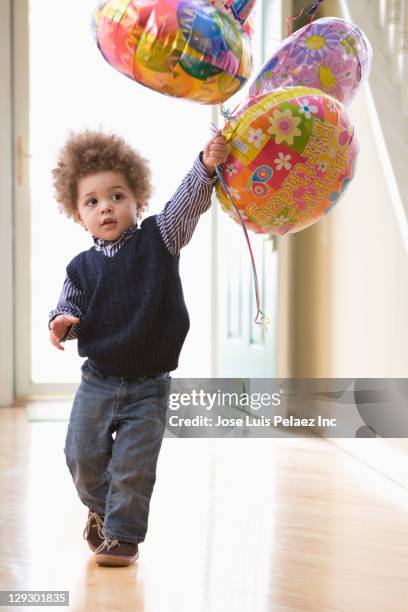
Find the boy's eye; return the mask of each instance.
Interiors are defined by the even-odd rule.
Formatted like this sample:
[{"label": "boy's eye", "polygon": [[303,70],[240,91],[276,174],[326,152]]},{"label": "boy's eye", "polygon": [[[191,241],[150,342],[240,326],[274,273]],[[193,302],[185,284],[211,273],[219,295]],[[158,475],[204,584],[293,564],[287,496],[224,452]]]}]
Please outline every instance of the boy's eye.
[{"label": "boy's eye", "polygon": [[86,205],[92,205],[92,206],[96,204],[97,202],[98,201],[94,198],[92,198],[86,202]]},{"label": "boy's eye", "polygon": [[118,201],[122,200],[124,196],[120,193],[117,193],[113,194],[112,198],[114,201]]}]

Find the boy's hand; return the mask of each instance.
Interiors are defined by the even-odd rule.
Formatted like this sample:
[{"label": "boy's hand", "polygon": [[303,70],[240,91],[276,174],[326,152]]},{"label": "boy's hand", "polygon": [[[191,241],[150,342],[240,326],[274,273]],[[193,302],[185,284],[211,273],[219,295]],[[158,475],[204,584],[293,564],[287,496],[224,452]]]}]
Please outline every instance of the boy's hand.
[{"label": "boy's hand", "polygon": [[59,315],[53,319],[50,324],[50,342],[57,348],[61,350],[65,350],[63,346],[60,343],[60,341],[64,336],[68,327],[72,325],[81,322],[79,318],[69,315]]},{"label": "boy's hand", "polygon": [[225,162],[229,153],[227,142],[220,130],[206,145],[203,152],[203,161],[209,175],[214,177],[216,165],[217,166]]}]

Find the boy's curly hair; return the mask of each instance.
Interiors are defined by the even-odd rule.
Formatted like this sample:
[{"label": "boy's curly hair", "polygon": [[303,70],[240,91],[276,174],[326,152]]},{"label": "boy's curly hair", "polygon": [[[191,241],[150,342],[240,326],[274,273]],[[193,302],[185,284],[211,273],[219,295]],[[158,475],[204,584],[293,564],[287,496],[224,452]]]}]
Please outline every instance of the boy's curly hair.
[{"label": "boy's curly hair", "polygon": [[78,133],[70,132],[69,138],[59,153],[57,167],[52,170],[56,200],[60,203],[60,210],[66,213],[67,217],[74,217],[77,207],[78,190],[77,189],[78,179],[95,173],[107,171],[115,171],[121,173],[132,191],[137,203],[137,216],[139,220],[147,206],[147,202],[152,192],[151,181],[151,173],[148,161],[144,158],[119,136],[99,131],[86,131]]}]

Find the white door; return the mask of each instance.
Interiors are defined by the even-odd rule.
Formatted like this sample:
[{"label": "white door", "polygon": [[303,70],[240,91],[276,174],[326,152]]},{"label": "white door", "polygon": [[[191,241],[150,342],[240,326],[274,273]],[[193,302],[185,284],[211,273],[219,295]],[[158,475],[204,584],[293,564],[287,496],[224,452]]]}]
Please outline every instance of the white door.
[{"label": "white door", "polygon": [[[217,216],[217,257],[218,281],[217,285],[218,323],[218,351],[217,376],[222,377],[235,377],[272,378],[276,376],[276,319],[278,255],[274,240],[249,232],[251,244],[255,260],[259,284],[261,307],[270,320],[267,332],[263,326],[254,322],[257,313],[254,284],[250,256],[242,228],[219,209]],[[265,60],[279,44],[285,29],[285,17],[289,7],[279,1],[259,0],[255,28],[259,35],[255,50],[255,74]],[[235,106],[229,103],[231,109]]]},{"label": "white door", "polygon": [[219,332],[218,336],[219,348],[219,377],[243,377],[274,378],[276,370],[276,321],[277,253],[273,246],[273,242],[264,237],[250,234],[250,239],[258,276],[261,305],[270,320],[267,331],[264,326],[254,322],[257,312],[254,284],[250,257],[242,229],[221,212],[219,216],[219,244],[218,248],[219,268],[218,298],[219,308]]}]

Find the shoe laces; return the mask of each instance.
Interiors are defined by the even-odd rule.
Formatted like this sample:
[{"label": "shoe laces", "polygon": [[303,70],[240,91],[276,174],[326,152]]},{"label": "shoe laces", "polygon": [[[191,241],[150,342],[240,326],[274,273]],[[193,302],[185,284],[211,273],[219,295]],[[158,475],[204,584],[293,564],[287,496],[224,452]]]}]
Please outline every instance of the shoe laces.
[{"label": "shoe laces", "polygon": [[105,537],[103,541],[100,545],[95,551],[95,554],[101,552],[105,546],[108,551],[119,544],[119,540],[113,538]]},{"label": "shoe laces", "polygon": [[90,511],[86,525],[84,529],[83,535],[84,539],[87,539],[90,533],[92,521],[94,520],[96,524],[92,527],[96,527],[98,531],[98,536],[103,539],[104,538],[103,529],[103,520],[101,516],[97,513],[93,511]]}]

